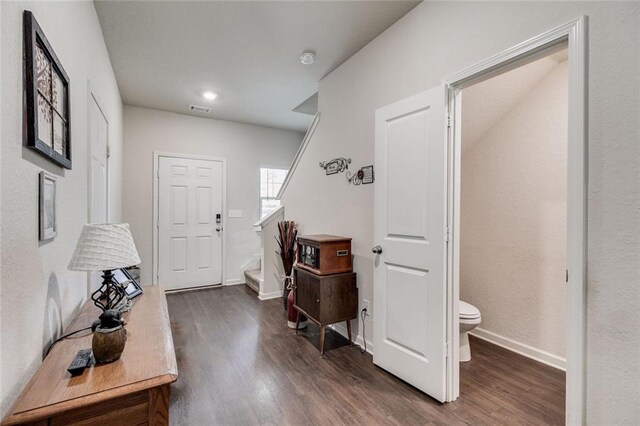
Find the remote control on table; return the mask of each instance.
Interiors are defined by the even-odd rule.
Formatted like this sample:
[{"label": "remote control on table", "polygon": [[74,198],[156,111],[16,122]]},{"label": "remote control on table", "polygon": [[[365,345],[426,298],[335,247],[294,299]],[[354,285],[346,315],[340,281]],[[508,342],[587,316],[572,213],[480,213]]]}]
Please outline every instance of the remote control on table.
[{"label": "remote control on table", "polygon": [[72,376],[79,375],[83,373],[84,369],[90,365],[92,361],[92,349],[82,349],[77,353],[72,362],[69,366],[67,370]]}]

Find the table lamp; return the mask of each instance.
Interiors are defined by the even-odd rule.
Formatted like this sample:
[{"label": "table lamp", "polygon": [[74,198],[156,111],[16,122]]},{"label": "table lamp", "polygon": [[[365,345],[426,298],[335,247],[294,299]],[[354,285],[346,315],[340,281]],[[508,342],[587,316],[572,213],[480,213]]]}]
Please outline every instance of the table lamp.
[{"label": "table lamp", "polygon": [[112,270],[140,264],[141,262],[128,225],[124,223],[116,224],[88,224],[84,226],[69,265],[67,269],[75,271],[103,271],[103,281],[101,286],[90,296],[95,305],[104,311],[114,308],[126,295],[124,289],[114,284]]}]

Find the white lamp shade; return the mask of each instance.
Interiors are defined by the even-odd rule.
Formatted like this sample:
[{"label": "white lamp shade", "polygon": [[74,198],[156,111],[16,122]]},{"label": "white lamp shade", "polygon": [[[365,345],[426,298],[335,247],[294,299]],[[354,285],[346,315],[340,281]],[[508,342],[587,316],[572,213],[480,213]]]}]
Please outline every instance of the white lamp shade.
[{"label": "white lamp shade", "polygon": [[84,226],[71,260],[67,269],[77,271],[96,271],[111,270],[140,264],[141,262],[128,225],[124,223],[118,224],[88,224]]}]

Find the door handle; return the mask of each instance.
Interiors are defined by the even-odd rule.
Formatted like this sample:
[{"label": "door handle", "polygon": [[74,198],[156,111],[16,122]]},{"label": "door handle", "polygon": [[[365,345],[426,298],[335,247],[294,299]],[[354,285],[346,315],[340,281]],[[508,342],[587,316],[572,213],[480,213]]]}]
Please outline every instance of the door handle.
[{"label": "door handle", "polygon": [[222,227],[218,226],[217,228],[216,226],[216,231],[218,231],[218,232],[222,231]]},{"label": "door handle", "polygon": [[375,254],[381,254],[382,252],[383,251],[381,246],[379,245],[372,247],[372,252]]}]

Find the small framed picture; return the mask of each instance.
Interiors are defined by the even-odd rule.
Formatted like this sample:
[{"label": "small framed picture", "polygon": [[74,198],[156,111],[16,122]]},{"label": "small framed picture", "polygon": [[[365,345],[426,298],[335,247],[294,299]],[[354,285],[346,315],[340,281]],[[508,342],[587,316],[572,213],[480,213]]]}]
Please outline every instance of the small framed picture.
[{"label": "small framed picture", "polygon": [[39,175],[39,238],[41,241],[53,239],[57,234],[56,203],[56,177],[48,172],[41,171]]},{"label": "small framed picture", "polygon": [[143,293],[143,291],[141,287],[138,283],[129,273],[126,269],[117,269],[113,271],[113,280],[125,288],[125,291],[130,300],[139,295]]}]

